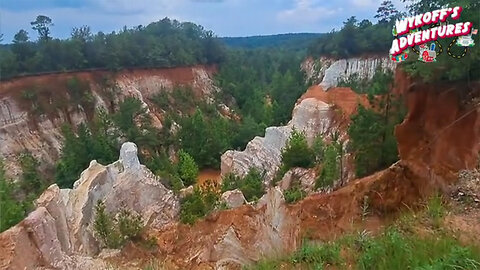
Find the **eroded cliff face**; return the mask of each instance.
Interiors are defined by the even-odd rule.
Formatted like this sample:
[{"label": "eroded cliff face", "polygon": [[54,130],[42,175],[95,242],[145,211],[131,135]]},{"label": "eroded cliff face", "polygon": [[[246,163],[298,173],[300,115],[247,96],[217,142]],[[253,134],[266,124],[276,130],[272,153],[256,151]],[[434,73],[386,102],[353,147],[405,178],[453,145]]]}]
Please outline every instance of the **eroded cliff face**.
[{"label": "eroded cliff face", "polygon": [[360,57],[344,59],[335,59],[324,57],[317,59],[310,58],[306,59],[302,65],[302,69],[307,73],[307,79],[317,82],[326,91],[333,87],[338,86],[338,82],[349,78],[353,75],[357,75],[359,79],[371,79],[378,68],[382,68],[384,70],[394,70],[396,66],[395,62],[391,61],[388,57],[377,56],[373,57]]},{"label": "eroded cliff face", "polygon": [[[347,128],[352,114],[356,112],[358,104],[366,105],[368,102],[365,96],[356,94],[350,88],[335,88],[325,91],[319,86],[313,86],[300,98],[294,109],[291,121],[285,126],[266,128],[265,137],[257,137],[248,143],[244,151],[227,151],[221,158],[221,167],[222,175],[233,173],[242,176],[246,175],[251,168],[256,168],[265,173],[265,184],[268,185],[281,165],[281,153],[293,130],[304,132],[309,143],[311,143],[318,135],[328,141],[333,133],[338,133],[341,141],[348,141]],[[348,181],[354,178],[353,171],[348,161],[343,164],[350,166],[344,169],[347,175],[344,181]],[[347,156],[344,158],[348,159],[351,157]]]},{"label": "eroded cliff face", "polygon": [[[114,111],[119,102],[128,97],[136,97],[142,102],[152,116],[156,126],[161,127],[162,112],[152,106],[150,98],[161,91],[171,91],[175,86],[182,85],[191,86],[198,98],[212,99],[214,93],[220,90],[213,84],[212,76],[215,71],[214,67],[195,66],[182,68],[135,70],[126,70],[115,73],[104,71],[82,72],[44,75],[20,78],[0,83],[0,156],[5,162],[6,170],[9,175],[16,179],[20,172],[17,160],[18,154],[24,151],[29,151],[46,167],[51,166],[58,158],[62,141],[62,137],[60,129],[63,124],[69,123],[75,126],[90,119],[95,109],[103,109],[110,112]],[[72,78],[77,78],[79,83],[86,83],[87,91],[79,93],[67,85]]]},{"label": "eroded cliff face", "polygon": [[1,251],[0,256],[0,269],[36,269],[42,267],[46,269],[105,269],[105,262],[100,259],[92,259],[100,250],[100,245],[94,236],[93,230],[95,206],[98,201],[104,202],[108,212],[117,213],[122,209],[128,209],[141,215],[146,227],[160,229],[178,220],[179,208],[178,198],[161,184],[159,179],[145,167],[139,163],[136,146],[132,143],[126,143],[122,146],[119,161],[107,166],[100,165],[96,161],[92,161],[89,168],[82,173],[81,177],[75,184],[73,189],[60,189],[55,185],[50,186],[35,203],[37,208],[31,213],[19,224],[0,234]]},{"label": "eroded cliff face", "polygon": [[[72,190],[61,190],[52,185],[37,201],[38,207],[24,221],[0,235],[0,268],[15,269],[42,267],[49,269],[102,269],[106,262],[94,255],[98,253],[98,244],[92,236],[91,225],[95,200],[105,200],[108,211],[114,211],[124,204],[142,215],[150,230],[150,234],[157,239],[158,251],[151,256],[168,262],[172,269],[237,269],[266,257],[272,257],[295,249],[303,237],[321,240],[330,240],[339,235],[364,228],[389,218],[387,214],[415,204],[420,199],[455,182],[457,171],[473,168],[477,164],[480,147],[480,107],[477,99],[480,88],[479,82],[469,84],[429,85],[415,82],[402,73],[396,72],[395,91],[405,97],[408,113],[404,121],[396,130],[401,160],[389,168],[362,179],[353,180],[345,186],[330,193],[316,193],[294,205],[286,205],[282,192],[283,185],[271,188],[256,204],[245,204],[241,196],[231,200],[238,208],[215,212],[191,226],[178,223],[178,200],[144,167],[139,164],[132,144],[123,148],[120,161],[104,167],[93,161]],[[349,117],[356,109],[356,104],[366,102],[365,98],[357,95],[347,88],[334,88],[326,91],[320,86],[314,86],[299,100],[290,123],[284,127],[272,127],[264,138],[255,138],[244,152],[227,152],[222,159],[222,170],[243,173],[252,165],[269,170],[278,166],[280,152],[293,127],[304,130],[310,140],[318,134],[326,135],[335,130],[345,131]],[[309,171],[295,169],[286,176],[302,178],[301,184],[307,188],[313,178]],[[368,198],[370,215],[366,221],[362,219],[362,205]],[[461,99],[463,93],[469,93],[468,98]],[[131,256],[131,260],[146,258]]]},{"label": "eroded cliff face", "polygon": [[473,169],[479,164],[480,142],[480,101],[480,82],[462,83],[444,83],[435,85],[415,82],[410,79],[402,72],[397,72],[395,80],[397,84],[396,91],[404,96],[406,105],[408,109],[408,114],[404,122],[396,128],[395,133],[397,138],[400,157],[404,162],[408,162],[411,168],[435,185],[444,188],[456,180],[458,171],[464,169]]},{"label": "eroded cliff face", "polygon": [[[336,236],[355,230],[363,230],[366,226],[369,230],[376,227],[368,224],[379,224],[389,218],[389,213],[394,213],[405,207],[413,206],[427,196],[454,182],[459,171],[473,167],[477,164],[480,139],[478,120],[480,113],[478,99],[471,99],[480,89],[480,84],[476,83],[470,85],[452,84],[447,86],[416,84],[401,72],[396,77],[396,91],[404,94],[409,111],[405,120],[397,129],[396,134],[398,138],[401,160],[384,170],[362,179],[354,180],[344,187],[330,193],[317,193],[294,205],[285,205],[282,194],[278,190],[281,186],[270,189],[268,194],[262,199],[279,212],[276,219],[269,218],[269,207],[246,205],[232,210],[216,213],[191,227],[177,224],[174,234],[159,232],[158,237],[170,247],[161,254],[167,254],[167,259],[176,263],[180,268],[209,269],[224,265],[231,269],[238,269],[239,265],[258,260],[258,255],[274,257],[283,245],[284,252],[291,249],[291,245],[298,244],[301,238],[308,234],[311,239],[330,240]],[[264,248],[275,241],[267,234],[263,234],[266,225],[274,229],[282,239],[272,251]],[[368,199],[370,215],[367,219],[362,221],[362,204]],[[458,93],[472,93],[467,104],[459,102]],[[317,87],[317,92],[311,92],[305,97],[310,97],[315,94],[320,96],[328,93]],[[308,172],[300,170],[295,172],[301,178],[309,179]],[[219,255],[217,246],[228,251]],[[430,142],[430,147],[424,147],[426,141]]]}]

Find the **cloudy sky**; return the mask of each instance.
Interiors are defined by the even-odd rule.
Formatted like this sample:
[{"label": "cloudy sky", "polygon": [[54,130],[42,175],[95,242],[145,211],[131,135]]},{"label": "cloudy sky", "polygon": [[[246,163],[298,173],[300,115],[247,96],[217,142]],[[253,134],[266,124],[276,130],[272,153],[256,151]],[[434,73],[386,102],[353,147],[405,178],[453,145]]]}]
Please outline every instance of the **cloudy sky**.
[{"label": "cloudy sky", "polygon": [[344,20],[352,15],[362,18],[372,19],[381,0],[0,0],[0,32],[4,34],[4,42],[9,42],[20,28],[29,30],[31,38],[36,38],[29,23],[39,14],[50,16],[55,24],[51,31],[54,37],[68,37],[73,26],[89,25],[94,32],[100,31],[109,32],[128,26],[146,25],[151,22],[167,17],[185,21],[190,21],[203,25],[206,29],[213,30],[218,36],[241,36],[271,34],[295,32],[327,32],[335,28],[339,28]]}]

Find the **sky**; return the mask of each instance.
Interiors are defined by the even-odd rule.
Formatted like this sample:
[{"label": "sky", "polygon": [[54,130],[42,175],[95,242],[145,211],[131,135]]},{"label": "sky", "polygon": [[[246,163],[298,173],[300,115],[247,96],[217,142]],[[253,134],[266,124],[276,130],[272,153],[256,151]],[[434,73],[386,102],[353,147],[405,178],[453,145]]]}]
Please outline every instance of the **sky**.
[{"label": "sky", "polygon": [[[219,36],[244,36],[303,32],[322,33],[341,28],[342,22],[353,15],[360,19],[372,19],[379,5],[382,0],[0,0],[0,33],[4,33],[4,43],[11,41],[20,28],[29,31],[31,39],[37,39],[36,33],[31,28],[30,22],[34,20],[37,15],[47,15],[53,20],[54,25],[51,30],[53,37],[68,38],[72,28],[84,25],[89,25],[94,33],[101,31],[107,33],[120,29],[124,26],[130,27],[148,24],[166,17],[179,20],[197,23],[214,32]],[[400,0],[396,0],[397,7],[403,6]]]}]

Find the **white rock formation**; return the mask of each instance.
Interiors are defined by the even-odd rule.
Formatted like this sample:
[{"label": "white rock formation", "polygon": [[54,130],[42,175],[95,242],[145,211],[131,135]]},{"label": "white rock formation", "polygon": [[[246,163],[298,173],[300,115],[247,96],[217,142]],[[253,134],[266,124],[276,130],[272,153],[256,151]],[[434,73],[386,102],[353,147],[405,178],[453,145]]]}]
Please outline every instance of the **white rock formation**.
[{"label": "white rock formation", "polygon": [[291,186],[294,181],[299,181],[301,189],[311,194],[314,190],[316,179],[317,177],[314,169],[296,168],[292,168],[283,176],[282,180],[277,183],[277,186],[283,191],[288,190]]},{"label": "white rock formation", "polygon": [[221,197],[221,202],[225,203],[228,208],[235,208],[243,205],[247,203],[242,191],[241,191],[237,189],[236,190],[228,191],[224,192]]},{"label": "white rock formation", "polygon": [[302,68],[306,73],[308,78],[321,83],[320,84],[325,91],[331,88],[337,86],[340,80],[344,80],[355,74],[361,79],[372,78],[379,66],[384,70],[394,70],[397,64],[387,57],[350,58],[334,60],[330,58],[322,57],[318,60],[308,59],[302,64]]},{"label": "white rock formation", "polygon": [[[235,265],[239,266],[247,265],[267,257],[275,257],[286,253],[296,246],[296,241],[298,233],[298,226],[296,226],[297,219],[289,215],[282,192],[277,186],[268,190],[266,194],[262,197],[254,207],[259,213],[245,219],[251,229],[247,232],[238,230],[233,226],[228,227],[220,238],[213,246],[213,250],[208,250],[208,256],[206,260],[216,262],[216,269],[233,269],[226,266],[229,265]],[[244,238],[246,233],[253,233],[252,241],[245,242]]]},{"label": "white rock formation", "polygon": [[[99,245],[94,236],[93,227],[95,211],[95,206],[98,201],[104,201],[107,211],[114,213],[126,208],[141,215],[145,225],[151,228],[160,229],[178,219],[179,209],[179,201],[172,191],[166,189],[154,175],[144,166],[139,163],[135,143],[125,143],[122,147],[119,161],[106,166],[100,165],[96,161],[92,161],[88,169],[83,172],[80,179],[75,183],[73,189],[59,189],[57,185],[50,186],[40,197],[36,202],[37,207],[24,221],[1,234],[0,269],[32,269],[38,266],[57,269],[94,269],[99,263],[90,257],[100,252]],[[25,260],[24,254],[31,254],[29,259]]]},{"label": "white rock formation", "polygon": [[243,176],[247,174],[250,168],[254,167],[265,173],[265,184],[269,183],[273,178],[281,162],[281,152],[289,138],[293,129],[304,132],[310,144],[316,136],[327,136],[337,130],[336,123],[332,120],[334,115],[331,105],[314,98],[307,98],[294,108],[292,120],[286,126],[276,127],[270,127],[266,129],[265,137],[256,137],[248,143],[244,151],[228,151],[221,156],[221,167],[222,175],[229,173],[234,173],[238,175]]}]

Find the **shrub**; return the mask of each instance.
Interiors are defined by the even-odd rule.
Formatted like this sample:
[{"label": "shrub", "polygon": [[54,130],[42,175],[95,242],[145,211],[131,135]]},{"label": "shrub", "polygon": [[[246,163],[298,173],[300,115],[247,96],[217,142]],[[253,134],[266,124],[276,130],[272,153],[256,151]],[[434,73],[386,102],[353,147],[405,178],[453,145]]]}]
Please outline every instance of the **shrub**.
[{"label": "shrub", "polygon": [[222,180],[222,189],[221,187],[222,192],[238,189],[242,191],[243,194],[247,201],[253,201],[260,198],[265,192],[265,189],[263,185],[263,177],[257,168],[251,168],[250,169],[246,176],[242,178],[231,173],[224,176]]},{"label": "shrub", "polygon": [[263,178],[258,169],[254,168],[251,168],[246,176],[242,179],[240,187],[240,189],[244,195],[247,201],[253,201],[260,198],[265,192],[263,185]]},{"label": "shrub", "polygon": [[316,188],[324,188],[332,186],[339,177],[340,173],[339,158],[340,157],[339,153],[337,143],[332,143],[325,148],[323,167],[319,177],[318,178],[315,185]]},{"label": "shrub", "polygon": [[122,247],[129,241],[136,241],[141,240],[140,236],[144,228],[142,218],[138,215],[133,213],[126,209],[122,209],[119,213],[117,217],[106,212],[105,205],[102,201],[98,201],[95,210],[94,230],[96,238],[102,243],[104,247],[116,249]]},{"label": "shrub", "polygon": [[306,192],[303,190],[297,180],[288,190],[284,191],[284,197],[286,202],[289,203],[294,203],[306,197]]},{"label": "shrub", "polygon": [[202,190],[196,186],[193,193],[188,195],[182,200],[181,204],[180,219],[182,223],[189,224],[195,224],[196,220],[204,217],[216,208],[220,196],[211,185],[206,185],[206,187]]},{"label": "shrub", "polygon": [[295,167],[310,168],[314,166],[315,162],[315,154],[311,148],[308,145],[306,138],[304,134],[295,130],[293,130],[287,143],[285,147],[282,151],[282,161],[283,165],[287,170]]},{"label": "shrub", "polygon": [[192,156],[190,155],[186,152],[180,149],[179,154],[178,173],[183,182],[185,186],[189,186],[194,184],[196,181],[198,174],[199,169]]}]

